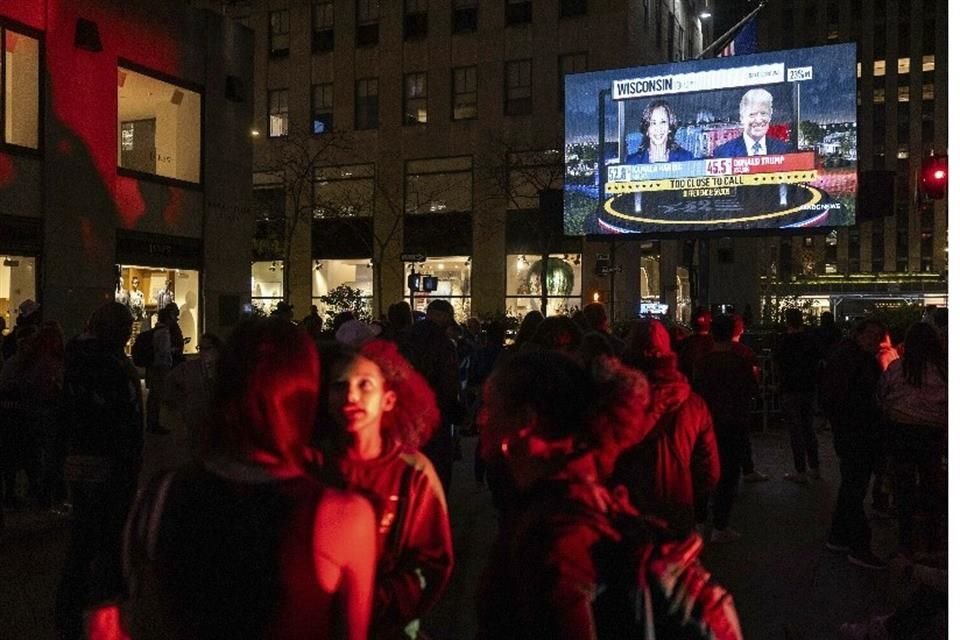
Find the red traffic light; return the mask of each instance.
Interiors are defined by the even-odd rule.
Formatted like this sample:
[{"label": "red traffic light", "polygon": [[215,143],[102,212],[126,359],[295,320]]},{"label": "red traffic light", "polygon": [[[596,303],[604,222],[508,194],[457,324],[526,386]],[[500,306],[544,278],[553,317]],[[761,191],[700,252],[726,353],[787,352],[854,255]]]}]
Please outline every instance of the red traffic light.
[{"label": "red traffic light", "polygon": [[945,196],[947,187],[947,155],[936,155],[924,157],[921,169],[920,182],[921,191],[925,197],[932,199],[941,199]]}]

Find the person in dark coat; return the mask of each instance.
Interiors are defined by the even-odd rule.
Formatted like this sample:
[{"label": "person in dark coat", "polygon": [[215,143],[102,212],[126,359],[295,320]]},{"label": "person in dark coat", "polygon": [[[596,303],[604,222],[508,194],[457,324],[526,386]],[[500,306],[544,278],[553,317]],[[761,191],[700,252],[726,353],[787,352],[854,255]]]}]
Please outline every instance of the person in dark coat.
[{"label": "person in dark coat", "polygon": [[795,471],[786,473],[784,479],[804,485],[811,479],[820,479],[818,443],[813,424],[813,416],[817,378],[819,366],[818,342],[814,334],[804,328],[802,310],[794,308],[785,311],[786,332],[780,337],[772,358],[778,375],[782,414],[789,433]]},{"label": "person in dark coat", "polygon": [[87,609],[116,601],[125,594],[121,557],[121,540],[125,519],[135,496],[142,459],[142,419],[139,374],[123,351],[131,335],[133,318],[127,306],[110,301],[97,309],[92,316],[86,333],[70,341],[65,350],[63,402],[67,445],[65,479],[69,481],[75,514],[56,601],[56,624],[63,638],[84,638],[84,614]]},{"label": "person in dark coat", "polygon": [[453,427],[462,421],[465,412],[460,395],[459,362],[456,345],[446,334],[454,319],[453,306],[447,300],[437,299],[428,304],[426,317],[411,327],[401,345],[401,352],[413,366],[427,381],[434,392],[440,412],[440,424],[431,437],[420,450],[431,460],[445,490],[450,486],[454,453]]},{"label": "person in dark coat", "polygon": [[703,509],[707,498],[720,478],[720,460],[710,412],[702,398],[692,390],[687,380],[677,369],[675,356],[670,347],[669,333],[658,320],[644,319],[634,322],[623,358],[624,363],[637,368],[646,375],[651,387],[651,407],[658,417],[650,433],[637,444],[626,449],[616,461],[612,482],[626,486],[632,503],[642,511],[662,518],[677,531],[688,532],[707,517]]},{"label": "person in dark coat", "polygon": [[714,319],[712,326],[714,349],[697,361],[693,382],[694,388],[704,399],[712,414],[720,457],[721,475],[714,496],[712,542],[726,542],[739,538],[740,534],[729,526],[734,498],[741,471],[741,465],[747,446],[751,421],[750,410],[752,399],[758,392],[757,383],[751,365],[743,358],[734,352],[732,338],[735,324],[730,316],[723,315]]},{"label": "person in dark coat", "polygon": [[[503,520],[480,584],[478,599],[478,640],[573,640],[636,637],[623,626],[646,622],[665,638],[704,637],[731,640],[742,638],[732,598],[713,586],[697,560],[702,541],[693,535],[678,545],[657,520],[641,518],[622,490],[605,485],[617,454],[647,432],[651,424],[644,408],[650,402],[644,377],[610,358],[601,358],[588,370],[562,351],[539,350],[520,354],[503,362],[487,382],[480,429],[483,454],[503,456],[518,493]],[[633,606],[611,609],[599,601],[618,575],[629,574],[629,588],[637,588],[635,569],[649,570],[642,560],[625,570],[618,544],[624,538],[615,524],[621,516],[656,525],[656,535],[637,541],[635,560],[682,546],[682,562],[664,561],[673,593],[653,596],[640,614]],[[611,598],[621,594],[633,604],[632,590],[611,588]]]},{"label": "person in dark coat", "polygon": [[886,334],[886,329],[880,321],[868,318],[856,325],[851,337],[842,340],[827,361],[823,377],[822,394],[823,408],[830,422],[834,437],[834,445],[839,461],[841,480],[834,514],[826,545],[829,550],[847,554],[848,562],[869,569],[882,569],[886,564],[874,555],[871,548],[871,531],[863,509],[863,502],[868,489],[876,457],[880,452],[882,415],[876,395],[882,371],[875,355]]}]

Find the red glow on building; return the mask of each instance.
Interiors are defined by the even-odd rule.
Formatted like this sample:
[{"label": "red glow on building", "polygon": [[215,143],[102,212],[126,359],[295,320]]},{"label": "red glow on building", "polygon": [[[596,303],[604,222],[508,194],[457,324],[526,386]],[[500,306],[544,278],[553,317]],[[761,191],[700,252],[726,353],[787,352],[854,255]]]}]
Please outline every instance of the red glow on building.
[{"label": "red glow on building", "polygon": [[8,155],[0,154],[0,188],[5,188],[11,185],[15,180],[16,174],[16,170],[12,160]]},{"label": "red glow on building", "polygon": [[113,195],[114,200],[117,206],[117,212],[121,219],[121,224],[126,228],[133,228],[146,211],[146,204],[139,188],[139,183],[136,179],[123,176],[115,176]]},{"label": "red glow on building", "polygon": [[[47,14],[45,22],[47,56],[47,70],[50,80],[50,102],[55,118],[81,141],[107,192],[112,194],[122,227],[132,228],[145,212],[145,204],[136,180],[117,176],[117,126],[118,96],[116,90],[103,89],[117,86],[117,59],[127,60],[151,70],[174,76],[179,75],[180,50],[171,35],[162,31],[157,21],[150,22],[150,16],[136,16],[133,11],[105,8],[94,2],[71,0],[46,0]],[[103,48],[99,53],[76,48],[73,38],[78,18],[83,18],[96,24]],[[72,146],[68,139],[62,138],[53,142],[59,152],[68,152]]]},{"label": "red glow on building", "polygon": [[171,227],[175,227],[181,220],[183,213],[183,190],[176,188],[170,187],[166,190],[169,198],[163,212],[163,219],[166,224]]}]

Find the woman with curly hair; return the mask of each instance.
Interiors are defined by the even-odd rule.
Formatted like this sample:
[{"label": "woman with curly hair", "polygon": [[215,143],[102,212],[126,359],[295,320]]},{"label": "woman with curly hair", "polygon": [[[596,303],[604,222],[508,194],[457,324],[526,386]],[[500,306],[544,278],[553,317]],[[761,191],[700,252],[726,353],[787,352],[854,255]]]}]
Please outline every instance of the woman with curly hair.
[{"label": "woman with curly hair", "polygon": [[392,342],[377,339],[367,342],[353,352],[341,347],[332,358],[327,410],[319,415],[319,444],[324,459],[321,474],[327,481],[357,491],[370,499],[378,517],[378,560],[372,638],[418,637],[420,618],[436,603],[448,583],[453,567],[452,539],[443,488],[429,459],[418,451],[440,420],[434,394],[423,377],[406,361]]}]

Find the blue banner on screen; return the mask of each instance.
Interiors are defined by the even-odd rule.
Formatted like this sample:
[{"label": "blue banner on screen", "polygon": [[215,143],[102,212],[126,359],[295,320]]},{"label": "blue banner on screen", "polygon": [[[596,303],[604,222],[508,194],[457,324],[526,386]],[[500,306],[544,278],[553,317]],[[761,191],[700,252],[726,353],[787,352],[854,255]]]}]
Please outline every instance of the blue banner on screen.
[{"label": "blue banner on screen", "polygon": [[857,182],[856,79],[856,47],[853,43],[570,75],[566,76],[564,224],[567,235],[635,233],[658,235],[679,232],[760,232],[780,229],[841,226],[854,224]]}]

